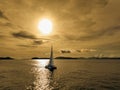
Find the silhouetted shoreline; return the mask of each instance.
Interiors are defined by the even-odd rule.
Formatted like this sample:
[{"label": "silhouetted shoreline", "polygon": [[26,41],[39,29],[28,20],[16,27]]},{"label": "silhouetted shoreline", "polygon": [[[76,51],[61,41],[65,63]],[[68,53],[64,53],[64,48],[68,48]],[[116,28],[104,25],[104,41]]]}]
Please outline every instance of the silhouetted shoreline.
[{"label": "silhouetted shoreline", "polygon": [[48,59],[50,58],[45,58],[35,57],[31,58],[34,59]]},{"label": "silhouetted shoreline", "polygon": [[0,60],[13,60],[15,58],[9,57],[0,57]]},{"label": "silhouetted shoreline", "polygon": [[61,57],[57,57],[54,59],[120,59],[120,57],[65,57],[59,56]]},{"label": "silhouetted shoreline", "polygon": [[[72,59],[77,60],[81,60],[79,59],[84,60],[88,60],[89,58],[89,60],[93,59],[100,60],[105,59],[103,60],[107,59],[105,60],[113,59],[120,60],[120,57],[69,57],[59,56],[54,58],[55,59],[64,59],[68,60],[66,59],[71,60]],[[17,58],[9,57],[0,57],[0,60],[13,60]],[[46,59],[46,60],[50,58],[45,57],[39,58],[41,57],[33,57],[30,59],[35,60]],[[24,58],[23,57],[23,59],[24,59]]]}]

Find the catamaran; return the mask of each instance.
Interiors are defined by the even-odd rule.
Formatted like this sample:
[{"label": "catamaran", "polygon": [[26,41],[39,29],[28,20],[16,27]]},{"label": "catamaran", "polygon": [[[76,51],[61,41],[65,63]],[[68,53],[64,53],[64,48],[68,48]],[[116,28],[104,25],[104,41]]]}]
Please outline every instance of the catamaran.
[{"label": "catamaran", "polygon": [[48,70],[53,71],[54,69],[58,69],[56,68],[58,67],[54,66],[53,57],[53,47],[51,45],[51,50],[50,59],[48,65],[45,66],[45,68],[50,69]]}]

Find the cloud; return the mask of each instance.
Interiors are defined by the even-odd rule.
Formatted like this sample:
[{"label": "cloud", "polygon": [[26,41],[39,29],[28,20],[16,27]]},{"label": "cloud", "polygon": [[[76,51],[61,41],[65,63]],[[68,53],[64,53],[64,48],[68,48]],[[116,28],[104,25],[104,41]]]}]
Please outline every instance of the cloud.
[{"label": "cloud", "polygon": [[43,44],[43,40],[39,40],[41,41],[35,41],[34,40],[33,45],[38,45]]},{"label": "cloud", "polygon": [[[73,50],[75,54],[75,52],[81,53],[88,52],[96,52],[98,50],[94,49],[90,49],[85,48],[78,50]],[[72,53],[72,50],[61,50],[60,52],[64,54],[71,53]]]},{"label": "cloud", "polygon": [[37,39],[39,40],[34,40],[32,44],[35,45],[41,45],[45,43],[49,42],[49,40],[43,39]]},{"label": "cloud", "polygon": [[25,31],[21,31],[19,32],[13,32],[12,35],[13,37],[26,39],[36,39],[36,37],[30,33]]},{"label": "cloud", "polygon": [[33,40],[35,39],[31,39],[31,41],[29,41],[29,42],[25,44],[20,44],[16,46],[23,47],[27,47],[25,48],[31,47],[29,48],[34,48],[43,44],[47,43],[49,41],[47,40],[39,39]]},{"label": "cloud", "polygon": [[71,53],[71,51],[69,50],[61,50],[61,53]]},{"label": "cloud", "polygon": [[112,50],[116,50],[120,51],[120,39],[118,37],[118,41],[112,41],[108,43],[104,43],[100,45],[97,46],[99,47],[103,47],[101,48],[105,49],[109,50],[107,49]]},{"label": "cloud", "polygon": [[71,1],[71,6],[69,7],[75,14],[75,11],[77,15],[78,13],[81,14],[88,14],[94,9],[97,7],[101,7],[99,8],[106,6],[107,5],[109,0],[90,0],[92,1],[86,0],[71,0],[72,2]]},{"label": "cloud", "polygon": [[51,40],[47,38],[41,38],[43,37],[39,38],[38,38],[34,35],[26,31],[18,31],[20,32],[15,32],[11,33],[12,36],[19,39],[31,39],[26,43],[24,40],[23,44],[20,44],[16,46],[22,47],[26,47],[27,49],[27,47],[34,48],[45,43],[49,42]]},{"label": "cloud", "polygon": [[7,20],[9,19],[4,15],[2,11],[0,9],[0,18],[3,18]]},{"label": "cloud", "polygon": [[88,36],[80,37],[80,38],[84,40],[87,39],[87,40],[99,38],[105,36],[105,37],[108,36],[112,36],[117,33],[120,32],[120,25],[118,25],[116,26],[110,27],[102,30],[94,31],[92,32],[91,30],[91,32]]},{"label": "cloud", "polygon": [[[116,25],[116,26],[109,27],[104,29],[94,30],[95,31],[91,30],[84,31],[84,33],[82,36],[79,32],[79,34],[73,34],[75,33],[71,34],[62,34],[65,39],[69,40],[73,40],[80,41],[78,40],[82,41],[86,41],[93,40],[103,37],[107,37],[115,35],[120,32],[120,25]],[[82,33],[82,32],[81,31],[81,33]]]},{"label": "cloud", "polygon": [[87,52],[94,52],[98,50],[92,49],[81,49],[79,50],[75,50],[80,53]]},{"label": "cloud", "polygon": [[37,46],[29,45],[18,45],[16,46],[28,48],[29,46],[31,48],[32,46],[32,48]]},{"label": "cloud", "polygon": [[0,38],[4,38],[4,36],[2,35],[0,35]]},{"label": "cloud", "polygon": [[8,22],[3,22],[5,23],[1,22],[0,21],[0,26],[7,26],[11,27],[12,25],[12,24]]}]

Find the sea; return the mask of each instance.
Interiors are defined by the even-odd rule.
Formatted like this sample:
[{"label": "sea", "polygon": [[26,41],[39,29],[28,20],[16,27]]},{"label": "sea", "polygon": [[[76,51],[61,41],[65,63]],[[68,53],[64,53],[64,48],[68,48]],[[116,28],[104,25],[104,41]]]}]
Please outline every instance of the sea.
[{"label": "sea", "polygon": [[108,59],[110,60],[101,59],[97,60],[97,59],[90,59],[85,60],[79,59],[81,60],[67,59],[54,59],[54,63],[57,67],[57,69],[52,72],[45,68],[44,69],[45,65],[47,65],[49,60],[47,59],[29,60],[29,59],[24,60],[20,59],[22,60],[0,60],[0,90],[120,90],[120,60]]}]

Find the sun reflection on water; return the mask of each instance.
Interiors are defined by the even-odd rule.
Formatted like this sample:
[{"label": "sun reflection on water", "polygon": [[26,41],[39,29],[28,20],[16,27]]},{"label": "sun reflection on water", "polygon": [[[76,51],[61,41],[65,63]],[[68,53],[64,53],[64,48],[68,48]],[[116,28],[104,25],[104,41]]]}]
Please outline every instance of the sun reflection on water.
[{"label": "sun reflection on water", "polygon": [[41,67],[46,67],[44,66],[48,64],[48,60],[40,59],[42,60],[38,60],[37,63],[37,65]]},{"label": "sun reflection on water", "polygon": [[35,66],[36,67],[32,68],[32,71],[34,75],[35,79],[33,83],[34,84],[30,86],[29,85],[28,90],[52,90],[53,88],[51,84],[52,80],[52,76],[53,72],[49,71],[49,70],[44,68],[44,67],[48,62],[48,60],[36,60],[35,62]]}]

